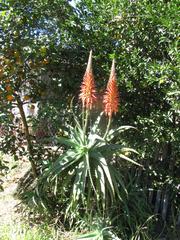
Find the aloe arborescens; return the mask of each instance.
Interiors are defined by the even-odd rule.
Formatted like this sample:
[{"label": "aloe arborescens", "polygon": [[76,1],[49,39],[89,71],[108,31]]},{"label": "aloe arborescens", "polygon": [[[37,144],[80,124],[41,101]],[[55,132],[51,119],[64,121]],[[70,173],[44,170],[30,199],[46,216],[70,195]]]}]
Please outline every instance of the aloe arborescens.
[{"label": "aloe arborescens", "polygon": [[119,160],[121,158],[129,162],[139,165],[135,161],[124,155],[125,151],[136,153],[135,150],[128,148],[116,141],[115,136],[121,132],[131,128],[130,126],[122,126],[116,129],[109,129],[112,114],[118,112],[118,89],[116,84],[115,65],[114,60],[112,65],[111,72],[106,92],[104,96],[105,113],[109,118],[109,122],[105,134],[101,126],[101,120],[102,114],[98,116],[96,121],[91,123],[89,129],[87,126],[90,113],[96,99],[96,95],[93,72],[92,71],[92,50],[90,53],[89,59],[81,88],[80,98],[83,106],[82,113],[83,120],[81,124],[74,113],[75,127],[69,126],[68,137],[58,137],[57,140],[60,144],[66,145],[66,151],[49,167],[44,176],[43,179],[60,179],[56,183],[56,187],[55,188],[59,197],[66,195],[69,187],[71,188],[69,198],[69,202],[66,202],[66,214],[71,220],[73,217],[72,212],[76,215],[80,209],[82,209],[87,212],[91,212],[92,206],[95,206],[95,211],[105,211],[117,201],[122,201],[123,196],[126,196],[126,189],[123,182],[123,179],[119,172],[121,166]]},{"label": "aloe arborescens", "polygon": [[107,86],[106,91],[104,95],[103,101],[104,105],[104,111],[106,115],[108,115],[109,118],[111,118],[113,113],[117,113],[118,112],[119,98],[118,89],[116,80],[115,65],[115,60],[113,60],[111,70],[110,77]]},{"label": "aloe arborescens", "polygon": [[83,108],[86,108],[88,110],[92,109],[93,104],[96,100],[96,92],[95,88],[94,77],[92,69],[92,51],[91,49],[88,62],[85,74],[84,75],[80,93],[79,98],[82,100]]}]

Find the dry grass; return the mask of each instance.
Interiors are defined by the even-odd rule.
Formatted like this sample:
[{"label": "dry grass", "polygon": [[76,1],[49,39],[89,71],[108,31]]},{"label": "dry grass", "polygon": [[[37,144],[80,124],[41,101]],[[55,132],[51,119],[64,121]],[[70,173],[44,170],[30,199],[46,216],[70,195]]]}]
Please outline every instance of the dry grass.
[{"label": "dry grass", "polygon": [[1,225],[0,228],[0,239],[3,240],[75,240],[76,238],[75,234],[71,232],[62,232],[49,227],[48,225],[32,227],[18,223],[19,224],[9,225]]}]

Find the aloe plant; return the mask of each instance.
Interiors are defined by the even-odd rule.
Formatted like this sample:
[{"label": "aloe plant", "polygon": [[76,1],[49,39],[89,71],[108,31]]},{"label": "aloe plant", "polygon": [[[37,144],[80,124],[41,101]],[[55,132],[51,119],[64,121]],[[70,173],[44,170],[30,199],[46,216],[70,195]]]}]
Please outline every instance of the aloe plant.
[{"label": "aloe plant", "polygon": [[100,125],[101,115],[97,119],[88,133],[85,133],[83,128],[75,116],[76,127],[70,127],[68,137],[58,137],[57,139],[59,143],[65,145],[67,149],[49,168],[45,175],[48,179],[48,181],[52,181],[59,177],[64,182],[60,190],[61,192],[70,182],[72,185],[71,194],[68,209],[76,209],[79,202],[84,206],[89,208],[92,203],[92,199],[96,202],[96,206],[98,206],[102,209],[104,209],[118,199],[122,200],[121,193],[126,194],[126,188],[123,182],[123,179],[118,170],[120,165],[120,158],[139,166],[141,165],[125,155],[126,152],[130,152],[137,153],[134,149],[128,148],[123,145],[118,144],[112,142],[117,134],[133,127],[129,126],[122,126],[114,130],[110,130],[104,139],[100,134]]},{"label": "aloe plant", "polygon": [[116,236],[110,229],[111,228],[106,227],[108,228],[98,229],[97,230],[87,233],[88,234],[83,234],[78,237],[77,236],[77,240],[122,240]]},{"label": "aloe plant", "polygon": [[[85,75],[84,76],[81,88],[80,98],[82,102],[82,122],[80,122],[73,112],[75,126],[69,126],[69,132],[67,133],[67,137],[58,137],[57,139],[59,143],[66,146],[66,151],[52,164],[48,168],[43,175],[43,179],[48,179],[49,182],[55,181],[54,193],[57,193],[62,196],[66,195],[67,189],[69,189],[71,193],[69,197],[69,203],[66,212],[72,214],[72,210],[76,211],[82,208],[91,209],[94,205],[96,210],[101,211],[106,209],[116,201],[122,201],[122,197],[126,196],[127,194],[126,188],[119,170],[121,166],[121,159],[140,166],[140,165],[125,154],[129,152],[137,153],[134,149],[126,147],[116,142],[115,137],[123,131],[134,128],[130,126],[122,126],[116,129],[110,129],[112,117],[118,110],[118,89],[116,84],[115,63],[113,60],[110,77],[107,86],[103,101],[104,105],[104,111],[99,115],[94,123],[89,126],[89,118],[93,105],[96,100],[96,93],[92,68],[92,53],[91,51]],[[101,129],[101,120],[104,112],[109,119],[106,130]],[[63,183],[57,187],[58,178]]]}]

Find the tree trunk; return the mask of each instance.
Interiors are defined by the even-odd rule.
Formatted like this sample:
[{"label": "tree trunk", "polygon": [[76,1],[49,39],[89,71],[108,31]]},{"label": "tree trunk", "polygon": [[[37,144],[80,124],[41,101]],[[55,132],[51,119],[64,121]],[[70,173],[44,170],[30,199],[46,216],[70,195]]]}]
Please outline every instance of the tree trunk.
[{"label": "tree trunk", "polygon": [[36,165],[33,158],[33,147],[29,131],[29,129],[26,118],[25,113],[23,108],[23,104],[20,98],[21,97],[17,97],[17,104],[22,120],[25,133],[25,135],[27,142],[27,146],[29,153],[29,160],[31,164],[32,172],[34,176],[34,178],[37,178],[37,172]]}]

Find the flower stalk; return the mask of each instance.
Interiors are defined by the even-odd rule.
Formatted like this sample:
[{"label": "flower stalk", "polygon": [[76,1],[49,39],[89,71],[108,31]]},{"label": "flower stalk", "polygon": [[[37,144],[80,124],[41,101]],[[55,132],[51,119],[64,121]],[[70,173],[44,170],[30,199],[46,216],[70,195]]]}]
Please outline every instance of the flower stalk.
[{"label": "flower stalk", "polygon": [[[79,98],[82,102],[82,123],[84,135],[84,139],[87,130],[88,120],[89,115],[92,108],[96,100],[97,100],[95,86],[94,77],[92,67],[92,49],[90,52],[88,61],[86,69],[81,86],[81,88]],[[106,90],[104,96],[103,95],[104,113],[109,117],[107,126],[106,131],[103,138],[105,139],[109,131],[112,119],[112,115],[117,113],[118,112],[119,100],[117,82],[116,78],[115,65],[115,61],[113,58],[111,69],[109,80],[107,84]]]},{"label": "flower stalk", "polygon": [[84,75],[82,85],[81,83],[81,88],[79,97],[82,102],[82,107],[85,109],[91,110],[95,101],[96,101],[96,93],[95,86],[94,77],[92,69],[92,51],[91,49],[89,56],[87,67]]},{"label": "flower stalk", "polygon": [[91,108],[92,110],[93,105],[96,100],[96,94],[94,78],[92,67],[92,49],[90,52],[88,61],[86,69],[81,86],[80,94],[79,97],[82,102],[82,123],[84,135],[84,138],[87,130],[88,120],[88,119]]},{"label": "flower stalk", "polygon": [[110,75],[109,80],[107,86],[106,91],[103,98],[104,107],[104,111],[105,115],[106,115],[110,118],[111,118],[113,113],[116,114],[118,112],[119,100],[117,83],[115,69],[115,60],[113,60]]},{"label": "flower stalk", "polygon": [[109,131],[112,120],[112,117],[109,117],[108,120],[108,122],[105,134],[104,133],[103,139],[106,139],[107,135]]},{"label": "flower stalk", "polygon": [[109,131],[112,119],[112,114],[114,113],[115,115],[118,111],[119,100],[117,83],[116,79],[115,66],[115,61],[113,58],[109,80],[107,86],[106,91],[103,98],[104,108],[105,115],[107,115],[109,119],[108,118],[108,122],[107,126],[106,131],[103,138],[105,139],[106,138]]}]

